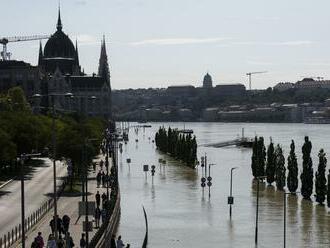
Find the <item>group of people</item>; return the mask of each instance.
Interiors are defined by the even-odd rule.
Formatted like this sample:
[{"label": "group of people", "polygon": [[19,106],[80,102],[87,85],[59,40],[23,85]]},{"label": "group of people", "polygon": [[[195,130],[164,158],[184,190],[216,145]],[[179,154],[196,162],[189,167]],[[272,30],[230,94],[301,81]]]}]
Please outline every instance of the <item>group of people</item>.
[{"label": "group of people", "polygon": [[[121,235],[118,236],[117,241],[115,235],[112,235],[110,244],[110,248],[125,248],[125,245],[122,240]],[[130,244],[128,244],[127,243],[126,248],[130,248]]]},{"label": "group of people", "polygon": [[102,184],[102,187],[106,187],[107,185],[107,183],[109,180],[110,179],[109,176],[106,175],[103,170],[100,170],[97,174],[96,178],[97,182],[97,188],[99,188]]},{"label": "group of people", "polygon": [[53,218],[50,222],[49,225],[51,229],[52,234],[55,234],[55,222],[57,221],[56,227],[56,231],[57,231],[59,235],[64,234],[66,234],[69,230],[70,221],[70,217],[68,215],[64,215],[62,218],[62,220],[57,214],[56,219],[54,215]]},{"label": "group of people", "polygon": [[[104,191],[101,196],[98,190],[96,194],[95,193],[96,207],[94,216],[95,218],[95,227],[98,228],[100,227],[100,220],[101,218],[102,224],[105,222],[107,211],[106,213],[106,208],[107,196]],[[102,211],[100,207],[101,203],[101,198],[102,200]]]},{"label": "group of people", "polygon": [[35,238],[31,245],[31,248],[45,248],[43,247],[52,248],[73,248],[75,245],[71,236],[69,232],[66,232],[65,237],[64,235],[64,239],[61,234],[59,234],[57,242],[53,233],[49,234],[48,240],[47,241],[46,246],[41,232],[38,232],[38,234]]}]

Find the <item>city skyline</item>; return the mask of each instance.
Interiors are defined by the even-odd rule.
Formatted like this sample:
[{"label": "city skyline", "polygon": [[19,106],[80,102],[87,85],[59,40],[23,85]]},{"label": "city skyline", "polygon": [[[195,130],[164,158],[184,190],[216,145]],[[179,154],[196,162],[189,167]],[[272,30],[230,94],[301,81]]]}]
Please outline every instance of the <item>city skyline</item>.
[{"label": "city skyline", "polygon": [[[78,42],[81,64],[87,74],[96,73],[102,36],[106,36],[113,89],[163,87],[174,85],[189,84],[201,87],[204,74],[208,72],[212,75],[214,84],[231,83],[243,83],[248,89],[248,79],[245,74],[250,71],[268,71],[268,73],[254,76],[252,88],[266,88],[282,81],[296,82],[304,77],[321,76],[327,78],[330,65],[330,36],[322,29],[330,19],[325,13],[330,4],[321,0],[318,5],[305,1],[279,1],[272,3],[265,3],[255,0],[246,3],[242,0],[232,3],[210,0],[201,2],[184,0],[178,1],[150,1],[134,0],[129,3],[124,1],[86,0],[67,1],[61,3],[63,29],[73,41],[77,38]],[[54,32],[56,23],[58,2],[53,0],[36,0],[31,3],[14,0],[6,3],[7,11],[3,14],[4,26],[1,36],[49,34]],[[8,47],[13,59],[22,60],[35,65],[38,58],[38,41],[22,43],[10,43]],[[24,18],[19,18],[24,14]]]}]

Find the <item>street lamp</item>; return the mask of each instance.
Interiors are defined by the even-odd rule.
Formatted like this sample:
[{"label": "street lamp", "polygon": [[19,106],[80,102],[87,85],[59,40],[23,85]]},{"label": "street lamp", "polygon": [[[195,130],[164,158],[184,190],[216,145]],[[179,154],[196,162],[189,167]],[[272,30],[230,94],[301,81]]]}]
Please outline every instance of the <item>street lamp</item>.
[{"label": "street lamp", "polygon": [[53,156],[53,182],[54,186],[53,190],[54,210],[54,224],[55,240],[58,240],[57,225],[57,195],[56,176],[56,132],[55,113],[55,97],[58,96],[72,97],[73,95],[74,94],[67,92],[69,93],[61,94],[56,94],[58,93],[53,94],[45,95],[36,94],[31,97],[36,98],[46,97],[50,96],[51,97],[52,107],[52,136]]},{"label": "street lamp", "polygon": [[234,203],[234,197],[232,195],[232,180],[233,170],[237,169],[239,167],[232,167],[231,169],[230,176],[231,174],[230,179],[230,196],[228,198],[228,203],[230,206],[230,212],[229,210],[230,216],[230,220],[232,216],[232,206]]},{"label": "street lamp", "polygon": [[[286,248],[286,207],[287,195],[292,194],[294,193],[289,192],[285,192],[284,190],[283,194],[283,198],[284,210],[284,230],[283,228],[284,234],[284,248]],[[301,192],[295,192],[295,194],[299,193]]]},{"label": "street lamp", "polygon": [[257,246],[258,240],[258,219],[259,203],[259,184],[260,180],[266,179],[268,177],[266,176],[258,176],[257,178],[256,176],[257,182],[257,191],[256,208],[256,218],[255,235],[255,243]]}]

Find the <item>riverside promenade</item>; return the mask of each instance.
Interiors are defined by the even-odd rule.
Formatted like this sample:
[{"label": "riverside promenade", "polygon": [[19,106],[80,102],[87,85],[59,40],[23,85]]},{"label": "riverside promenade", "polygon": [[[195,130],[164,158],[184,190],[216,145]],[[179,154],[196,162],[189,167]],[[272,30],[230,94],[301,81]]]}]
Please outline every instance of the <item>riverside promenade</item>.
[{"label": "riverside promenade", "polygon": [[[61,219],[66,213],[70,218],[70,224],[69,231],[72,238],[75,244],[75,247],[79,247],[79,243],[81,236],[83,232],[83,221],[85,221],[85,216],[81,216],[79,219],[78,207],[78,203],[82,200],[81,194],[77,195],[70,195],[64,193],[58,200],[58,214]],[[32,228],[32,230],[27,233],[26,246],[29,247],[32,243],[39,232],[41,232],[46,246],[49,234],[51,234],[50,222],[53,217],[53,209],[48,212],[40,222]],[[105,157],[100,155],[93,161],[97,163],[96,170],[89,171],[88,182],[88,201],[95,201],[95,195],[98,190],[101,196],[104,191],[106,194],[106,188],[101,187],[97,188],[96,176],[97,172],[101,169],[98,163],[102,160],[105,161]],[[90,241],[98,229],[95,228],[94,216],[89,216],[89,221],[93,221],[93,231],[89,233],[89,241]],[[20,247],[20,243],[18,243],[13,247]],[[110,166],[112,163],[111,158],[109,160]],[[104,172],[106,167],[103,167]]]}]

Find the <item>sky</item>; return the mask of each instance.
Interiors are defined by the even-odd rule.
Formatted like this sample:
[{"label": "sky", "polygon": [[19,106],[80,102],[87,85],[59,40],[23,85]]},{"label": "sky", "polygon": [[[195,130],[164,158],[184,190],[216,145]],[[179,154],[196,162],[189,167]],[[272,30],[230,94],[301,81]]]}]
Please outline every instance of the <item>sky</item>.
[{"label": "sky", "polygon": [[[220,84],[241,83],[248,87],[247,72],[267,71],[267,73],[254,75],[252,79],[252,89],[261,89],[273,86],[279,82],[295,82],[305,77],[319,77],[330,78],[330,29],[329,0],[171,0],[61,0],[61,14],[64,32],[74,41],[78,40],[80,63],[86,73],[90,74],[97,71],[102,35],[106,37],[108,57],[111,71],[111,83],[113,89],[139,88],[156,88],[186,84],[201,86],[204,75],[209,72],[213,78],[214,85]],[[58,10],[58,0],[11,0],[2,3],[0,37],[20,35],[47,35],[55,32]],[[13,54],[12,59],[23,60],[34,65],[37,63],[39,41],[8,43],[8,50]]]}]

